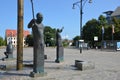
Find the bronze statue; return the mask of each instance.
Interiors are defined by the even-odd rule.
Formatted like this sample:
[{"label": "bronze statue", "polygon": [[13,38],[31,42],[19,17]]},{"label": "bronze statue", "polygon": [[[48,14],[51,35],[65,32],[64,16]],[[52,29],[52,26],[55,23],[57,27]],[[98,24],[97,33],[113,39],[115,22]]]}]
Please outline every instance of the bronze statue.
[{"label": "bronze statue", "polygon": [[44,34],[43,36],[44,27],[42,23],[43,18],[42,14],[38,13],[37,12],[36,18],[38,19],[32,19],[28,25],[28,28],[32,28],[33,35],[34,49],[33,47],[34,55],[33,70],[34,71],[30,74],[33,76],[34,76],[36,72],[37,74],[40,73],[44,73]]},{"label": "bronze statue", "polygon": [[61,46],[62,48],[62,39],[60,33],[63,31],[64,27],[61,28],[63,29],[57,29],[56,34],[56,45],[60,47]]},{"label": "bronze statue", "polygon": [[62,42],[62,39],[60,33],[63,31],[64,27],[61,28],[63,29],[57,29],[56,34],[56,47],[57,45],[56,50],[56,58],[55,62],[59,63],[59,62],[63,61],[64,55],[63,57],[64,53]]},{"label": "bronze statue", "polygon": [[1,59],[4,60],[2,61],[7,60],[13,59],[13,49],[14,49],[12,44],[11,41],[7,44],[6,48],[6,52],[4,52],[5,56],[6,57]]}]

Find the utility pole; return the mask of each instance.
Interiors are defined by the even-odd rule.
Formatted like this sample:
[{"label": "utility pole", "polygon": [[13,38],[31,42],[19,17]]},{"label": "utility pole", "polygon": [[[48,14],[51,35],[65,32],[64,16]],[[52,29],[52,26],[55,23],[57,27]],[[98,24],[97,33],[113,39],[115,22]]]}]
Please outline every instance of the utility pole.
[{"label": "utility pole", "polygon": [[17,28],[17,70],[22,70],[23,68],[23,0],[17,0],[18,2],[17,1],[18,5],[18,14],[17,19],[18,17]]}]

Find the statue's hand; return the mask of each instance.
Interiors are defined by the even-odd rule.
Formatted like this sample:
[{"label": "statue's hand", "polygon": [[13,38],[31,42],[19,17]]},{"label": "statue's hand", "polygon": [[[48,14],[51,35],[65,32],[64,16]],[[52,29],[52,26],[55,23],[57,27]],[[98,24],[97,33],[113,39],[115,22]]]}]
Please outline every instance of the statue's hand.
[{"label": "statue's hand", "polygon": [[34,19],[32,19],[28,25],[28,28],[34,27],[32,26],[35,24],[36,20]]},{"label": "statue's hand", "polygon": [[37,21],[34,19],[31,20],[33,24]]}]

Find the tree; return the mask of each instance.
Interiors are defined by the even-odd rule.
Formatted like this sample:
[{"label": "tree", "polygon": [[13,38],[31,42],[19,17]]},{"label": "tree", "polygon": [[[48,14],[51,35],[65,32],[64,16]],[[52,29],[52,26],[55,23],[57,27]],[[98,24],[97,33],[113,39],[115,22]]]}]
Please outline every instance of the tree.
[{"label": "tree", "polygon": [[77,43],[80,39],[80,36],[75,36],[73,39],[73,44],[71,45],[76,46],[76,41]]},{"label": "tree", "polygon": [[102,27],[104,27],[104,39],[108,39],[110,37],[106,35],[110,34],[108,33],[110,32],[109,29],[110,28],[108,24],[105,16],[101,15],[100,15],[98,19],[101,30],[101,34],[100,34],[102,37]]},{"label": "tree", "polygon": [[114,36],[114,40],[120,40],[120,19],[119,19],[115,17],[112,18],[112,23],[110,24],[108,24],[105,16],[101,15],[98,17],[98,20],[96,19],[89,20],[83,27],[83,37],[84,41],[90,43],[88,44],[94,46],[95,42],[94,40],[94,36],[98,36],[98,41],[96,42],[100,43],[102,39],[102,25],[104,28],[104,32],[105,30],[104,35],[104,40],[112,40],[112,25],[114,25],[115,26],[114,31],[115,31]]},{"label": "tree", "polygon": [[46,46],[55,46],[56,43],[55,42],[56,38],[55,40],[56,34],[56,29],[53,29],[49,26],[45,26],[44,33],[44,38]]},{"label": "tree", "polygon": [[64,39],[63,42],[63,46],[66,47],[69,45],[69,40],[68,39]]},{"label": "tree", "polygon": [[118,19],[115,17],[112,18],[112,23],[111,24],[107,24],[105,27],[105,29],[104,40],[112,40],[112,25],[114,25],[114,33],[115,31],[114,36],[114,40],[120,40],[120,19]]},{"label": "tree", "polygon": [[120,19],[118,19],[115,17],[114,16],[112,20],[114,24],[113,25],[115,26],[114,31],[115,31],[114,36],[114,40],[120,40]]},{"label": "tree", "polygon": [[6,45],[5,44],[5,42],[3,38],[1,36],[0,39],[0,46]]},{"label": "tree", "polygon": [[107,25],[107,21],[105,16],[101,15],[100,15],[98,19],[98,20],[100,24],[100,25],[104,26]]},{"label": "tree", "polygon": [[101,31],[100,32],[99,22],[95,19],[91,19],[93,20],[89,20],[85,25],[83,28],[83,34],[84,34],[83,38],[87,41],[93,41],[94,37],[95,36],[99,36],[99,35]]},{"label": "tree", "polygon": [[99,40],[97,41],[101,41],[101,34],[100,36],[101,32],[101,28],[98,20],[94,19],[90,20],[85,24],[85,26],[83,28],[83,38],[85,42],[89,42],[90,45],[94,46],[94,36],[98,36]]},{"label": "tree", "polygon": [[112,26],[111,25],[107,25],[107,29],[106,27],[104,35],[104,40],[111,40],[112,36]]},{"label": "tree", "polygon": [[33,46],[33,35],[28,35],[26,38],[26,44],[29,46]]}]

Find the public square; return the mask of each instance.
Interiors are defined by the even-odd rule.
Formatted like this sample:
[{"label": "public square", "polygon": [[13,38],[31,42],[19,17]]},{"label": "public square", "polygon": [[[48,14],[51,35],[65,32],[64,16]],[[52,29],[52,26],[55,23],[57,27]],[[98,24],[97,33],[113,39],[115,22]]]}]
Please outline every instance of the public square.
[{"label": "public square", "polygon": [[[29,76],[30,74],[33,70],[32,66],[29,66],[29,64],[32,64],[33,56],[33,48],[24,48],[23,53],[23,60],[24,58],[23,64],[28,65],[23,67],[23,70],[17,71],[16,68],[16,49],[15,49],[13,54],[15,59],[7,61],[2,61],[1,59],[6,56],[3,53],[5,52],[5,48],[1,48],[0,51],[0,65],[6,65],[6,70],[0,70],[0,80],[120,80],[120,53],[119,51],[113,52],[115,51],[102,51],[99,49],[95,49],[83,50],[81,54],[79,49],[71,48],[64,48],[64,61],[60,63],[55,63],[56,55],[56,48],[50,47],[46,47],[45,50],[45,54],[47,55],[47,59],[45,59],[45,68],[44,68],[47,75],[43,76],[44,77],[39,77],[33,78]],[[95,64],[95,69],[85,70],[81,71],[81,70],[76,69],[76,67],[74,67],[75,63],[75,60],[90,61],[94,62]]]}]

